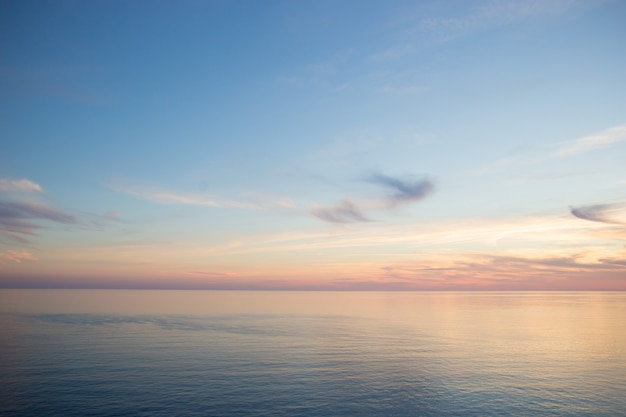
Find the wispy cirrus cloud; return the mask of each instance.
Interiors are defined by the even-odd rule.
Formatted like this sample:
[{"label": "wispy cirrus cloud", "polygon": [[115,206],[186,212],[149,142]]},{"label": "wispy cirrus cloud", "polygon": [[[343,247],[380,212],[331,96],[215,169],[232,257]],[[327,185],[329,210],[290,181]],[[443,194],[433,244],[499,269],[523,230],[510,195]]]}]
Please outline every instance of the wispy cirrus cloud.
[{"label": "wispy cirrus cloud", "polygon": [[75,222],[75,217],[62,212],[52,207],[46,205],[34,203],[6,202],[0,202],[0,218],[5,219],[9,219],[13,218],[17,219],[36,218],[44,219],[67,224]]},{"label": "wispy cirrus cloud", "polygon": [[241,239],[234,244],[220,245],[204,249],[206,253],[226,255],[266,252],[293,252],[317,250],[336,250],[340,251],[356,249],[360,252],[369,251],[375,253],[386,248],[394,247],[404,251],[409,248],[417,253],[471,247],[475,250],[482,248],[487,251],[497,250],[502,245],[520,247],[538,257],[549,251],[559,253],[564,247],[587,248],[592,244],[601,248],[614,246],[615,242],[620,242],[626,240],[626,232],[622,226],[605,224],[594,224],[577,220],[570,215],[559,214],[553,215],[539,215],[502,218],[467,218],[454,221],[418,222],[400,225],[374,221],[359,223],[362,227],[342,228],[331,232],[295,233],[268,236],[258,235],[251,239]]},{"label": "wispy cirrus cloud", "polygon": [[387,49],[373,54],[369,57],[369,61],[381,62],[398,59],[412,54],[416,52],[416,47],[411,44],[404,44],[391,47]]},{"label": "wispy cirrus cloud", "polygon": [[331,223],[338,223],[336,224],[359,222],[365,222],[370,221],[352,201],[348,200],[343,200],[335,206],[326,207],[322,206],[317,206],[311,209],[311,214],[316,217],[324,221]]},{"label": "wispy cirrus cloud", "polygon": [[38,184],[31,181],[27,179],[23,179],[15,180],[7,178],[0,178],[0,191],[9,192],[41,192],[43,191],[42,187]]},{"label": "wispy cirrus cloud", "polygon": [[0,201],[0,231],[10,235],[16,233],[26,235],[32,235],[34,230],[40,227],[34,221],[41,220],[45,220],[63,224],[71,224],[76,222],[75,217],[49,206],[36,203],[26,202]]},{"label": "wispy cirrus cloud", "polygon": [[405,96],[421,94],[427,92],[430,88],[426,86],[417,85],[413,85],[395,86],[385,85],[377,90],[380,94],[399,95]]},{"label": "wispy cirrus cloud", "polygon": [[594,134],[571,141],[561,143],[556,145],[557,148],[553,154],[554,157],[564,157],[592,151],[608,147],[612,145],[626,140],[626,125],[622,125],[609,128]]},{"label": "wispy cirrus cloud", "polygon": [[427,18],[420,21],[419,26],[422,30],[435,31],[444,35],[446,39],[451,39],[477,31],[488,29],[546,16],[558,16],[585,1],[579,0],[555,0],[551,1],[533,0],[488,0],[480,3],[476,2],[468,12],[460,16]]},{"label": "wispy cirrus cloud", "polygon": [[514,166],[522,166],[543,163],[548,161],[570,157],[591,152],[613,146],[621,142],[626,141],[626,125],[620,125],[611,127],[590,135],[571,140],[553,143],[540,148],[533,148],[515,155],[504,158],[492,164],[479,169],[474,173],[481,175],[492,171]]},{"label": "wispy cirrus cloud", "polygon": [[120,215],[120,211],[119,210],[109,209],[111,210],[106,211],[102,217],[103,217],[107,219],[118,220]]},{"label": "wispy cirrus cloud", "polygon": [[115,191],[130,195],[142,199],[152,201],[163,204],[178,204],[211,207],[224,207],[244,209],[260,209],[283,208],[291,208],[294,204],[289,198],[258,197],[249,201],[228,199],[221,198],[201,193],[185,193],[175,192],[154,187],[143,187],[139,186],[131,187],[114,185],[109,187]]},{"label": "wispy cirrus cloud", "polygon": [[[74,217],[50,206],[36,202],[31,193],[42,193],[43,189],[39,184],[24,178],[20,179],[0,178],[0,190],[3,194],[4,199],[0,200],[0,236],[8,239],[14,243],[27,244],[31,242],[23,235],[34,235],[34,230],[39,229],[38,220],[44,220],[64,224],[70,224],[76,222]],[[10,251],[14,255],[21,252]]]},{"label": "wispy cirrus cloud", "polygon": [[445,258],[426,261],[408,262],[380,266],[380,275],[382,281],[408,289],[423,289],[476,288],[505,290],[572,289],[626,289],[626,264],[621,257],[589,257],[581,253],[575,253],[564,255],[525,256],[517,254],[500,254],[474,253],[469,255],[461,253],[453,254],[448,253]]}]

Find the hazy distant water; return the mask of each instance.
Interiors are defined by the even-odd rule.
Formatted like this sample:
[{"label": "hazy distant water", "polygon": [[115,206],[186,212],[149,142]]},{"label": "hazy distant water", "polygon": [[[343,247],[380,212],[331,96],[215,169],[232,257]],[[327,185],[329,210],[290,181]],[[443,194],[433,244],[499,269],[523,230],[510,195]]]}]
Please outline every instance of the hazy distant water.
[{"label": "hazy distant water", "polygon": [[0,415],[65,416],[370,416],[473,416],[538,415],[607,416],[626,415],[626,293],[548,293],[254,292],[51,290],[0,290]]}]

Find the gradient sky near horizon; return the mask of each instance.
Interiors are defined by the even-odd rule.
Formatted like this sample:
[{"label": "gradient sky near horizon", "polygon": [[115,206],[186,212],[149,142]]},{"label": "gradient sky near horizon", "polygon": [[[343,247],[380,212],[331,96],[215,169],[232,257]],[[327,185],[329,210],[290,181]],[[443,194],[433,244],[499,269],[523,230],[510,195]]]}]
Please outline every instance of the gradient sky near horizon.
[{"label": "gradient sky near horizon", "polygon": [[626,2],[606,0],[348,1],[1,1],[0,11],[0,287],[439,290],[626,289]]}]

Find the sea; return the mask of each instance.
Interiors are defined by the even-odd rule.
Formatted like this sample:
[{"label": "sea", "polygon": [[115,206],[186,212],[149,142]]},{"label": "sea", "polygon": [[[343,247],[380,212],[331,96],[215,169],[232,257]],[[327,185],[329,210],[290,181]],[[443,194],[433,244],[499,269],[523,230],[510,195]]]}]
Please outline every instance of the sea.
[{"label": "sea", "polygon": [[35,290],[1,289],[0,294],[0,416],[474,416],[626,416],[626,292],[344,292],[113,290]]}]

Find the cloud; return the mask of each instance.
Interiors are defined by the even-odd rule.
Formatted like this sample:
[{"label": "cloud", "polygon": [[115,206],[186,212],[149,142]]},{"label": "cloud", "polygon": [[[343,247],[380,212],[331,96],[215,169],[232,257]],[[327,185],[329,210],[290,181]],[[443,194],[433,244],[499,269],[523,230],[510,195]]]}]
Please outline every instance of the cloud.
[{"label": "cloud", "polygon": [[556,157],[569,156],[577,154],[589,152],[598,149],[604,148],[619,142],[626,140],[626,125],[622,125],[609,128],[595,134],[587,136],[571,141],[560,144],[554,155]]},{"label": "cloud", "polygon": [[21,263],[24,260],[37,261],[38,259],[29,252],[23,250],[17,251],[19,250],[9,250],[5,252],[0,252],[0,260],[6,259],[17,263]]},{"label": "cloud", "polygon": [[131,187],[112,185],[110,189],[143,199],[165,204],[179,204],[210,207],[225,207],[245,209],[291,208],[294,204],[288,199],[275,197],[275,199],[257,195],[256,201],[244,201],[221,198],[203,194],[193,193],[180,193],[168,191],[153,187]]},{"label": "cloud", "polygon": [[514,166],[521,166],[537,164],[594,151],[611,146],[626,140],[626,125],[621,125],[608,128],[594,134],[571,140],[555,143],[539,148],[531,148],[517,154],[502,159],[492,164],[479,169],[475,171],[476,174],[481,175],[492,171]]},{"label": "cloud", "polygon": [[477,31],[493,28],[539,17],[561,14],[582,2],[578,0],[555,0],[547,2],[542,0],[491,0],[475,5],[469,12],[461,16],[444,18],[431,18],[420,21],[420,27],[425,30],[442,32],[449,39]]},{"label": "cloud", "polygon": [[340,224],[342,223],[365,222],[369,221],[369,220],[354,203],[348,200],[342,200],[339,204],[329,207],[318,206],[311,209],[311,214],[320,219],[330,223],[336,223]]},{"label": "cloud", "polygon": [[398,206],[421,200],[434,191],[434,185],[430,180],[426,179],[418,181],[407,181],[382,174],[376,173],[366,178],[367,182],[382,186],[393,191],[390,195],[386,196],[382,201],[379,199],[366,201],[358,204],[358,205],[351,200],[345,199],[333,206],[316,206],[310,210],[310,213],[316,217],[327,222],[339,224],[371,221],[369,217],[365,215],[363,211],[360,207],[365,207],[372,210],[392,209]]},{"label": "cloud", "polygon": [[392,86],[387,85],[382,87],[377,90],[378,92],[383,94],[400,95],[412,95],[421,94],[426,92],[430,89],[428,86],[418,85],[393,86]]},{"label": "cloud", "polygon": [[232,201],[226,200],[221,200],[208,196],[190,193],[186,194],[176,193],[152,187],[113,187],[114,191],[119,191],[139,198],[165,204],[181,204],[214,207],[232,207],[247,208],[247,205]]},{"label": "cloud", "polygon": [[21,219],[26,218],[38,218],[45,219],[60,223],[73,223],[76,219],[72,216],[59,211],[51,207],[39,204],[31,203],[5,202],[0,202],[0,219],[11,218]]},{"label": "cloud", "polygon": [[398,263],[380,266],[380,275],[384,283],[394,284],[407,289],[486,289],[501,290],[608,289],[623,289],[626,282],[625,278],[626,265],[618,252],[612,257],[590,257],[582,253],[574,253],[559,255],[529,256],[510,254],[473,253],[469,255],[462,253],[447,253],[445,257],[413,262]]},{"label": "cloud", "polygon": [[409,44],[404,45],[392,47],[381,52],[375,53],[368,58],[372,61],[386,61],[393,60],[407,56],[413,54],[416,50],[416,46]]},{"label": "cloud", "polygon": [[11,192],[42,192],[43,190],[41,186],[29,180],[25,179],[13,180],[6,178],[0,178],[0,191]]},{"label": "cloud", "polygon": [[112,210],[108,210],[103,216],[104,218],[111,219],[118,219],[120,214],[119,210],[110,209]]},{"label": "cloud", "polygon": [[390,207],[395,207],[399,205],[422,200],[434,191],[434,185],[431,180],[425,179],[418,181],[405,181],[389,176],[381,174],[375,174],[368,178],[368,182],[384,186],[394,191],[390,196],[388,196],[387,201]]},{"label": "cloud", "polygon": [[596,205],[574,207],[570,207],[571,214],[580,219],[603,223],[616,224],[626,224],[626,222],[615,218],[617,213],[622,212],[617,204],[598,204]]},{"label": "cloud", "polygon": [[[45,220],[65,224],[75,223],[75,218],[52,207],[34,202],[30,193],[42,193],[43,189],[39,184],[24,178],[20,179],[0,178],[0,191],[5,192],[6,200],[0,200],[0,237],[25,245],[31,243],[23,235],[34,235],[34,230],[41,228],[34,220]],[[19,262],[19,254],[24,252],[9,251],[4,253],[1,257]],[[28,192],[28,196],[23,195]],[[22,259],[31,259],[25,257]]]},{"label": "cloud", "polygon": [[39,227],[30,220],[35,219],[47,220],[63,224],[71,224],[75,222],[75,217],[48,206],[34,203],[28,203],[0,201],[0,232],[16,233],[29,235],[33,235],[33,230]]}]

